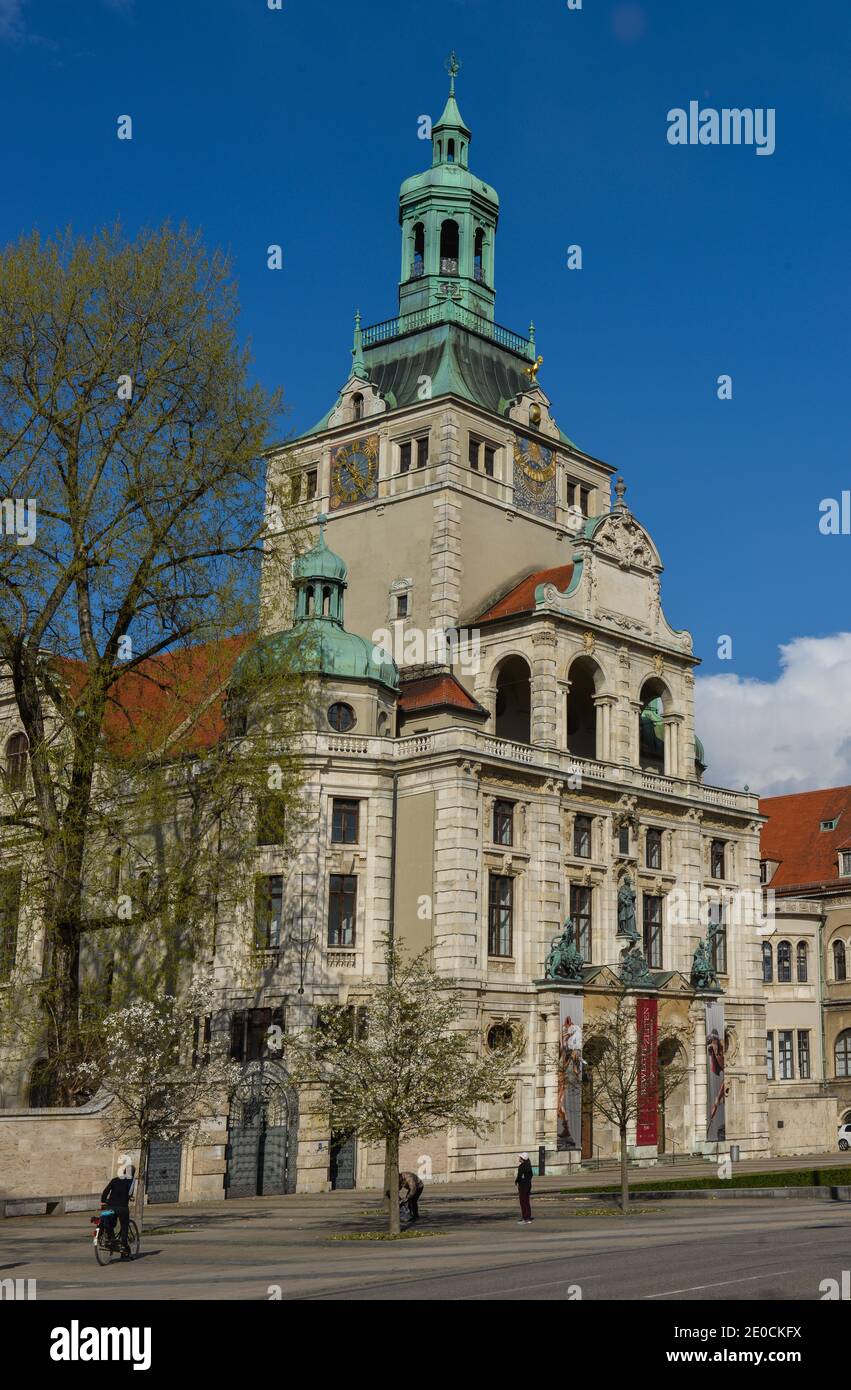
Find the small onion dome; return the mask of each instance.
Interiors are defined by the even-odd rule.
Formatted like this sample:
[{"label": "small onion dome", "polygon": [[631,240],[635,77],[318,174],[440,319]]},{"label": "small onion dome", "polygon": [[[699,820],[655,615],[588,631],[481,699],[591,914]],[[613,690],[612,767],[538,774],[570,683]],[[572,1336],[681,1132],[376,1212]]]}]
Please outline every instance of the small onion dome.
[{"label": "small onion dome", "polygon": [[296,621],[292,628],[265,636],[241,657],[234,670],[231,686],[239,685],[245,679],[262,683],[264,675],[271,677],[286,670],[296,676],[341,678],[374,681],[395,692],[399,689],[398,669],[388,654],[365,639],[319,617],[308,617]]},{"label": "small onion dome", "polygon": [[348,572],[347,565],[341,557],[327,547],[324,537],[325,517],[319,517],[320,535],[315,545],[303,555],[296,558],[293,562],[292,572],[294,583],[298,584],[303,581],[315,579],[331,579],[342,583],[346,581]]}]

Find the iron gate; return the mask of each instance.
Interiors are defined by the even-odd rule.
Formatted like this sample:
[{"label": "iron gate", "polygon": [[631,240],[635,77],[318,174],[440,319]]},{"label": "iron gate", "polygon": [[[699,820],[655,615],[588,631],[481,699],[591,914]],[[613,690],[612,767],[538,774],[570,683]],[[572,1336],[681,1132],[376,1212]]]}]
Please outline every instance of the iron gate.
[{"label": "iron gate", "polygon": [[282,1194],[288,1190],[290,1131],[294,1116],[287,1089],[280,1077],[258,1063],[249,1064],[231,1105],[228,1130],[226,1192],[228,1197]]},{"label": "iron gate", "polygon": [[180,1182],[182,1151],[182,1144],[180,1140],[170,1141],[151,1139],[148,1155],[146,1191],[149,1203],[179,1202]]}]

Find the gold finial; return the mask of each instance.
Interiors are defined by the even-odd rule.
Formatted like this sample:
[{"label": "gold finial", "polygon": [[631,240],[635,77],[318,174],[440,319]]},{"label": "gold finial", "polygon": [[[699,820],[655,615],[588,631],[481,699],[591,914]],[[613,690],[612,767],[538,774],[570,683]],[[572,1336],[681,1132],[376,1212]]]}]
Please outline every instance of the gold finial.
[{"label": "gold finial", "polygon": [[539,355],[536,361],[523,369],[524,372],[533,384],[537,382],[537,374],[540,367],[543,363],[543,357]]}]

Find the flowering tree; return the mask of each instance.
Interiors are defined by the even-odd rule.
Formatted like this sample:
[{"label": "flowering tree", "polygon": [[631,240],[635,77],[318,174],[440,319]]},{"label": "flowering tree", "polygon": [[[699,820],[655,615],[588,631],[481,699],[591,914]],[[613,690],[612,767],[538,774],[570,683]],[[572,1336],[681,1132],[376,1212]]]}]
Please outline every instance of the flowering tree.
[{"label": "flowering tree", "polygon": [[106,1143],[140,1148],[133,1216],[141,1227],[146,1187],[148,1155],[152,1139],[200,1138],[205,1116],[221,1108],[238,1081],[240,1070],[224,1053],[213,1049],[201,1056],[193,1055],[192,1044],[196,1021],[210,1012],[211,998],[208,989],[194,988],[181,1000],[167,994],[154,1001],[139,1001],[106,1014],[102,1060],[82,1064],[80,1070],[89,1086],[97,1083],[113,1097],[106,1118]]},{"label": "flowering tree", "polygon": [[385,1144],[384,1196],[387,1202],[390,1234],[399,1234],[398,1170],[400,1141],[430,1134],[448,1125],[459,1125],[481,1135],[491,1126],[483,1107],[498,1101],[510,1083],[510,1070],[522,1056],[523,1040],[517,1038],[494,1050],[485,1049],[477,1030],[462,1027],[464,1007],[455,981],[435,973],[428,962],[428,952],[407,959],[396,942],[385,937],[386,981],[373,985],[365,1001],[366,1021],[358,1026],[352,1010],[335,1005],[322,1010],[317,1028],[286,1039],[288,1067],[297,1083],[319,1085],[331,1116],[332,1129],[357,1132],[360,1140]]}]

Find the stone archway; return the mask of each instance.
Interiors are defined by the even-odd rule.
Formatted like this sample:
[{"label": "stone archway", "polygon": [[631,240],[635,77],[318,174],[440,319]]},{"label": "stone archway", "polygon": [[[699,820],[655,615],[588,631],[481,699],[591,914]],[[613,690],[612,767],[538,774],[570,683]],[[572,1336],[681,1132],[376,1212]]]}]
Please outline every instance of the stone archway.
[{"label": "stone archway", "polygon": [[227,1198],[291,1192],[295,1190],[298,1118],[297,1095],[284,1068],[279,1063],[264,1061],[246,1063],[239,1083],[231,1099],[228,1126],[226,1192]]}]

